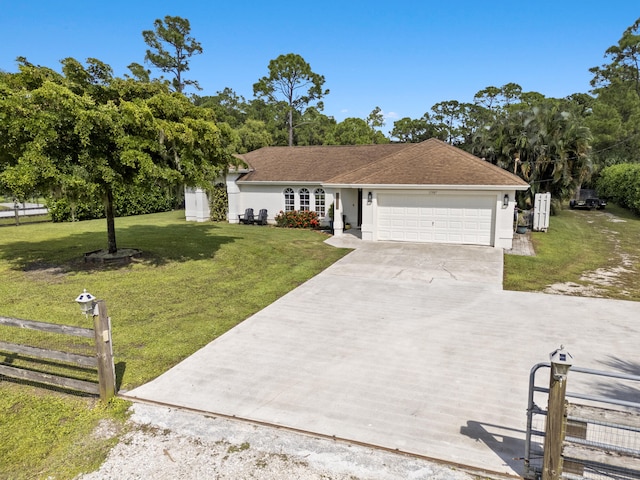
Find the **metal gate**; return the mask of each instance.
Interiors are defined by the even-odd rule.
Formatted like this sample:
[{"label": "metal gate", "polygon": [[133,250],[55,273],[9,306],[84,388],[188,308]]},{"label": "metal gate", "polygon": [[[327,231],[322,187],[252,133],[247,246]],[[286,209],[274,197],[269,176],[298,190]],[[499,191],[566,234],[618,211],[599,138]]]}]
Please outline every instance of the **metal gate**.
[{"label": "metal gate", "polygon": [[[573,479],[608,479],[623,480],[640,479],[640,376],[631,374],[600,371],[571,366],[567,387],[563,453],[563,465],[561,478]],[[536,375],[542,371],[549,371],[551,363],[539,363],[533,367],[530,374],[524,466],[524,477],[533,480],[542,479],[544,448],[547,410],[540,408],[549,400],[548,376],[541,377]],[[631,371],[638,371],[640,365],[624,364]]]}]

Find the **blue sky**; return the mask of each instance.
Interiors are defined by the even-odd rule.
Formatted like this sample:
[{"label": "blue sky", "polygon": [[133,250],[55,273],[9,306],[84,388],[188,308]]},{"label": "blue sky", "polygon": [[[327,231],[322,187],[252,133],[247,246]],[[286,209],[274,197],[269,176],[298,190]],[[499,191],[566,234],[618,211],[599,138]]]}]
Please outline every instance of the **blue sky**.
[{"label": "blue sky", "polygon": [[117,0],[98,2],[83,0],[0,0],[0,70],[16,71],[15,57],[24,55],[30,62],[59,70],[59,60],[68,56],[81,60],[93,56],[111,65],[120,77],[130,62],[143,63],[146,48],[140,31],[152,28],[154,19],[174,14],[191,20],[192,35],[202,44],[205,53],[192,58],[188,78],[197,79],[204,90],[199,95],[212,95],[228,86],[248,100],[253,98],[252,84],[267,73],[268,62],[283,53],[301,54],[315,72],[324,75],[330,94],[325,98],[325,113],[340,121],[347,117],[364,118],[378,105],[386,116],[385,132],[392,129],[394,120],[404,117],[419,118],[436,103],[444,100],[472,101],[474,93],[488,86],[516,82],[526,91],[536,91],[555,98],[590,90],[590,67],[602,65],[605,50],[618,41],[623,31],[640,16],[638,0],[596,2],[592,0],[541,0],[529,2],[497,1],[408,1],[402,2],[345,0],[264,2],[241,0],[177,1]]}]

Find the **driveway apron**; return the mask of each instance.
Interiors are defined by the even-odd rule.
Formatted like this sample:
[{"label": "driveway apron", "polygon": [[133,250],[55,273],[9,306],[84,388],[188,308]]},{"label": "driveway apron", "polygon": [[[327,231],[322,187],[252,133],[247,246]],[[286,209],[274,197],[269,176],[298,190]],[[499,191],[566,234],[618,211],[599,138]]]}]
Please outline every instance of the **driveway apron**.
[{"label": "driveway apron", "polygon": [[563,344],[574,355],[576,365],[605,371],[620,363],[639,366],[640,303],[518,292],[502,291],[502,251],[488,247],[367,242],[333,237],[336,246],[351,246],[355,250],[315,277],[256,314],[154,380],[125,394],[130,399],[156,402],[286,427],[406,452],[487,471],[509,474],[522,474],[529,373],[534,364],[548,361],[548,354]]}]

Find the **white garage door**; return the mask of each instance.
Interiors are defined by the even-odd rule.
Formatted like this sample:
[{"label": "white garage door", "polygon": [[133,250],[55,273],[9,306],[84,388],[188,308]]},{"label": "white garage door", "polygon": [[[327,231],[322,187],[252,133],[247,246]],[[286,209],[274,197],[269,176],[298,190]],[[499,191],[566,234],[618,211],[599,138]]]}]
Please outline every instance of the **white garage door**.
[{"label": "white garage door", "polygon": [[488,245],[492,245],[493,212],[496,200],[494,196],[460,196],[441,194],[379,194],[377,212],[378,240]]}]

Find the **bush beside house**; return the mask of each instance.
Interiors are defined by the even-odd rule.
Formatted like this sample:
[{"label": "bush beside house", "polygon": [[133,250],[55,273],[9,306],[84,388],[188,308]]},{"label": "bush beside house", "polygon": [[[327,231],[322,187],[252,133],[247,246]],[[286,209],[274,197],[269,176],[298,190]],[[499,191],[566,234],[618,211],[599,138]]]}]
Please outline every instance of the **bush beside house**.
[{"label": "bush beside house", "polygon": [[640,164],[635,163],[633,164],[619,164],[608,167],[602,170],[600,177],[597,183],[597,189],[600,197],[610,199],[622,207],[627,208],[636,214],[640,216]]},{"label": "bush beside house", "polygon": [[286,212],[280,211],[275,218],[276,224],[278,227],[289,228],[309,228],[316,229],[320,227],[320,222],[317,213],[314,211],[290,211]]}]

